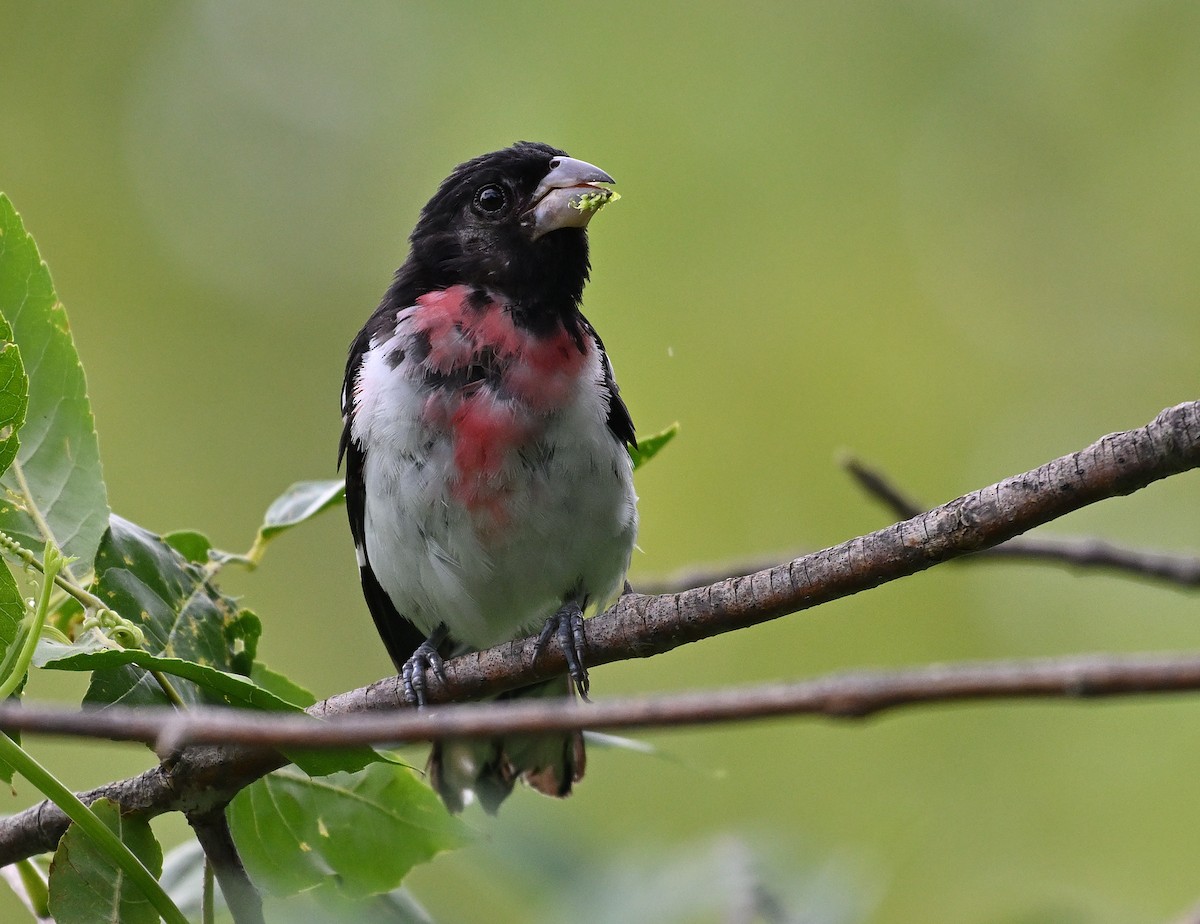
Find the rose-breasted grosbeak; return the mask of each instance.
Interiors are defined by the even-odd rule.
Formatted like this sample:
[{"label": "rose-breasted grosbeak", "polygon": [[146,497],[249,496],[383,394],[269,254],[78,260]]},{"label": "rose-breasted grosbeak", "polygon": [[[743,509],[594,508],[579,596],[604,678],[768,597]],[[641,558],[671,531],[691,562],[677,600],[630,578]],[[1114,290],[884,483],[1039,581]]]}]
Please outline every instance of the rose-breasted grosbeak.
[{"label": "rose-breasted grosbeak", "polygon": [[[562,644],[576,687],[586,695],[582,611],[590,604],[604,606],[620,593],[635,539],[638,516],[627,445],[635,445],[634,429],[600,338],[579,310],[590,267],[585,226],[611,191],[591,184],[614,182],[605,172],[544,144],[522,142],[459,165],[424,208],[410,239],[410,253],[377,308],[351,345],[342,395],[347,508],[367,604],[412,702],[424,702],[424,669],[441,670],[441,657],[494,645],[541,629],[540,644],[555,636]],[[430,779],[450,809],[459,810],[470,791],[493,812],[519,777],[548,795],[566,796],[585,769],[582,738],[578,733],[436,744],[430,758]],[[570,682],[565,677],[508,695],[570,695]]]}]

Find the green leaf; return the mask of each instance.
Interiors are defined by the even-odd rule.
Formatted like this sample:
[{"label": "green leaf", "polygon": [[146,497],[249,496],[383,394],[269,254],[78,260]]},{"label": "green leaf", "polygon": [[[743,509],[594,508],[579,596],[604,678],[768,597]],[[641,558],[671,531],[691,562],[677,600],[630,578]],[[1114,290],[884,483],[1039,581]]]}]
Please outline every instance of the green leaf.
[{"label": "green leaf", "polygon": [[[42,262],[34,242],[7,197],[0,195],[0,314],[9,322],[29,379],[28,403],[16,458],[0,480],[10,495],[0,505],[0,527],[28,548],[40,548],[51,537],[67,556],[77,558],[83,571],[89,571],[108,522],[109,510],[101,468],[98,444],[84,376],[62,304],[58,301],[47,266]],[[15,382],[4,400],[11,409]]]},{"label": "green leaf", "polygon": [[[157,656],[140,649],[114,648],[98,630],[90,629],[69,646],[45,637],[39,641],[33,664],[46,669],[114,673],[120,669],[133,666],[142,671],[155,670],[190,683],[174,683],[177,690],[202,690],[204,702],[234,707],[304,714],[302,706],[284,698],[244,676],[219,670],[210,666],[176,658]],[[333,750],[286,749],[283,753],[309,775],[318,776],[336,772],[358,770],[377,760],[388,759],[369,748],[362,747]],[[287,682],[293,693],[307,693],[278,674],[267,671],[276,681]]]},{"label": "green leaf", "polygon": [[158,656],[144,650],[132,648],[114,648],[97,629],[90,629],[69,646],[47,638],[40,640],[34,658],[34,664],[41,668],[70,671],[112,671],[125,665],[134,665],[144,670],[154,670],[190,681],[205,691],[204,703],[274,711],[302,711],[297,707],[254,683],[245,676],[220,670],[211,666],[177,658]]},{"label": "green leaf", "polygon": [[191,562],[205,565],[209,560],[209,553],[213,547],[207,536],[197,531],[187,530],[180,530],[162,535],[162,540]]},{"label": "green leaf", "polygon": [[657,455],[679,432],[680,426],[677,421],[658,433],[639,439],[637,447],[628,449],[633,462],[633,466],[635,470],[644,465]]},{"label": "green leaf", "polygon": [[271,692],[279,698],[300,708],[306,708],[314,704],[318,700],[310,691],[294,682],[285,676],[271,669],[261,661],[256,661],[252,668],[250,677],[257,685]]},{"label": "green leaf", "polygon": [[[248,674],[253,660],[262,624],[254,614],[239,608],[235,600],[221,593],[211,582],[207,567],[191,562],[156,535],[113,514],[96,558],[97,581],[93,591],[106,605],[141,628],[146,635],[145,648],[153,656],[197,664],[228,673]],[[97,668],[84,700],[89,703],[162,704],[167,700],[155,681],[133,659],[118,667]],[[185,680],[176,687],[185,703],[224,702],[224,693],[216,696]]]},{"label": "green leaf", "polygon": [[[129,878],[73,823],[60,841],[50,868],[49,885],[49,903],[51,912],[57,924],[156,924],[160,920],[158,912]],[[162,852],[146,820],[133,816],[121,816],[118,804],[101,798],[91,805],[92,812],[125,843],[155,877],[161,874]]]},{"label": "green leaf", "polygon": [[296,482],[269,505],[251,550],[246,557],[253,564],[257,564],[265,550],[266,544],[282,532],[302,523],[326,510],[345,503],[344,484],[340,479]]},{"label": "green leaf", "polygon": [[435,795],[406,768],[379,762],[356,774],[341,773],[315,781],[289,769],[274,772],[241,791],[230,805],[228,816],[237,848],[254,882],[277,895],[289,895],[321,885],[335,875],[347,897],[360,897],[393,891],[412,867],[428,860],[439,852],[463,846],[469,837],[465,824],[447,812]]},{"label": "green leaf", "polygon": [[299,524],[334,506],[344,503],[344,482],[338,478],[333,480],[303,481],[294,483],[268,507],[258,534],[268,540],[283,531]]},{"label": "green leaf", "polygon": [[[432,919],[404,888],[363,899],[351,899],[346,897],[336,881],[331,877],[319,886],[300,894],[283,898],[264,897],[264,910],[267,921],[298,921],[307,924],[434,924]],[[199,844],[194,840],[188,840],[166,854],[160,883],[177,907],[191,918],[199,920],[201,914],[205,857]],[[225,903],[218,887],[213,896],[218,920],[224,919]]]}]

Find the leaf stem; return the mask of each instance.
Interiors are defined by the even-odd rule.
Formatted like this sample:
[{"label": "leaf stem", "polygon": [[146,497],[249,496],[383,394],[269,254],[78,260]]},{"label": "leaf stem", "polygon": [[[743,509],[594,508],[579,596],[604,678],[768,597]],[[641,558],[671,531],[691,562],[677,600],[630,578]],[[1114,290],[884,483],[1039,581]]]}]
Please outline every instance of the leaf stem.
[{"label": "leaf stem", "polygon": [[186,704],[177,690],[168,678],[164,672],[156,669],[149,669],[149,673],[157,683],[168,700],[173,706],[179,709],[187,709]]},{"label": "leaf stem", "polygon": [[47,540],[44,552],[44,578],[33,614],[24,620],[22,639],[19,653],[8,674],[0,679],[0,701],[7,699],[19,688],[28,670],[48,612],[50,600],[54,586],[54,578],[67,564],[67,560],[54,545],[52,541]]},{"label": "leaf stem", "polygon": [[188,924],[187,919],[172,901],[155,877],[120,839],[85,805],[47,769],[7,735],[0,733],[0,756],[65,813],[135,884],[168,924]]},{"label": "leaf stem", "polygon": [[[5,691],[7,685],[14,676],[17,684],[27,668],[47,613],[49,609],[50,591],[55,584],[75,599],[87,609],[102,613],[114,613],[101,599],[62,575],[67,571],[68,559],[64,558],[48,539],[43,561],[39,561],[35,555],[6,533],[0,530],[0,546],[45,576],[38,605],[41,616],[36,625],[37,631],[26,637],[27,654],[22,650],[23,661],[19,661],[15,672],[0,683],[0,699],[6,698],[13,690]],[[185,702],[171,682],[161,671],[150,670],[151,676],[157,683],[170,703],[179,708],[185,707]],[[50,566],[52,547],[54,551],[55,568]],[[205,580],[216,571],[206,569]]]},{"label": "leaf stem", "polygon": [[[76,583],[70,574],[69,568],[65,567],[54,578],[54,583],[88,609],[109,610],[102,600]],[[0,531],[0,548],[5,549],[25,564],[44,574],[44,566],[31,551],[23,546],[5,532]]]}]

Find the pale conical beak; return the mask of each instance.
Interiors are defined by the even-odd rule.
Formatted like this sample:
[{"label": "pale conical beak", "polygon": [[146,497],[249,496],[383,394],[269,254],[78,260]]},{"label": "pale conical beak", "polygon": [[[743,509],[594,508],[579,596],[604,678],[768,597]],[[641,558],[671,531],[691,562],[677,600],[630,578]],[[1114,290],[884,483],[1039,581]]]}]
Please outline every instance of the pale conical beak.
[{"label": "pale conical beak", "polygon": [[570,157],[560,156],[551,160],[551,168],[533,194],[531,208],[523,217],[523,224],[531,228],[531,238],[535,240],[549,232],[567,227],[584,228],[600,208],[615,197],[615,193],[606,187],[591,185],[595,183],[615,183],[611,176],[593,165]]}]

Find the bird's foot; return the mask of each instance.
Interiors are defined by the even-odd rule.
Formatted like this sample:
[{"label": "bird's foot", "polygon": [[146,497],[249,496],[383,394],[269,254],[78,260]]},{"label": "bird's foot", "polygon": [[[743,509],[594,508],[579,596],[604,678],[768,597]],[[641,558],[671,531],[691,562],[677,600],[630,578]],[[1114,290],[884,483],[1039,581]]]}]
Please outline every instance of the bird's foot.
[{"label": "bird's foot", "polygon": [[443,658],[437,650],[447,636],[447,628],[440,624],[429,637],[417,647],[413,653],[404,663],[400,673],[405,697],[409,704],[421,707],[427,705],[426,669],[431,669],[436,677],[444,683],[445,677]]},{"label": "bird's foot", "polygon": [[570,602],[564,604],[555,614],[548,619],[539,634],[534,647],[534,661],[539,656],[547,641],[553,636],[557,637],[567,663],[569,674],[579,694],[584,701],[588,701],[589,681],[587,670],[583,665],[584,655],[587,646],[584,631],[584,619],[582,609],[577,603]]}]

